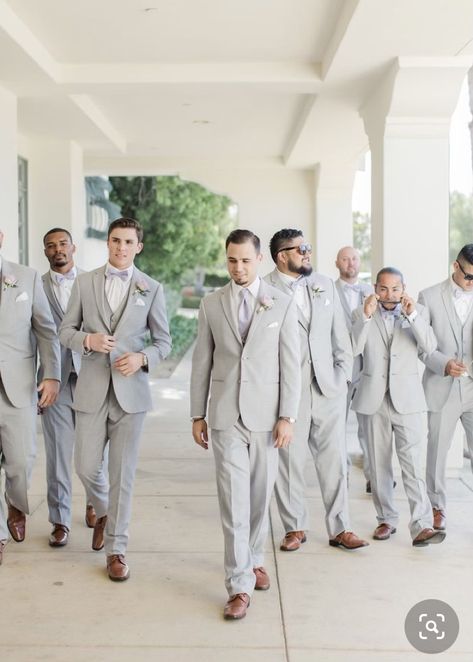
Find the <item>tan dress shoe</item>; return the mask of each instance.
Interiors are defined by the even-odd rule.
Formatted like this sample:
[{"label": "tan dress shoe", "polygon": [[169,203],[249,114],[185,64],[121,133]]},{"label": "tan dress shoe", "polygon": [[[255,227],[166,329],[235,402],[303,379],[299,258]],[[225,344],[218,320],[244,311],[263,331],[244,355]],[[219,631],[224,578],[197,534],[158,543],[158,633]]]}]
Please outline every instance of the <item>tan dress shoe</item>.
[{"label": "tan dress shoe", "polygon": [[107,570],[109,578],[113,581],[124,581],[128,579],[130,575],[129,569],[125,561],[124,555],[120,554],[115,554],[107,556]]},{"label": "tan dress shoe", "polygon": [[368,546],[369,544],[367,541],[363,540],[356,535],[352,532],[348,531],[343,531],[334,538],[329,540],[329,545],[336,547],[342,547],[348,550],[352,550]]},{"label": "tan dress shoe", "polygon": [[440,509],[433,508],[433,529],[443,531],[446,529],[446,517],[445,512]]},{"label": "tan dress shoe", "polygon": [[254,567],[253,571],[256,577],[255,590],[268,590],[270,587],[270,580],[268,575],[264,567]]},{"label": "tan dress shoe", "polygon": [[392,534],[396,533],[396,528],[387,523],[380,523],[376,528],[373,535],[373,539],[378,540],[385,540],[389,539]]},{"label": "tan dress shoe", "polygon": [[235,620],[245,618],[247,610],[250,604],[250,596],[245,593],[239,593],[231,597],[230,597],[225,606],[224,611],[224,618],[227,620]]},{"label": "tan dress shoe", "polygon": [[16,542],[20,542],[24,541],[25,537],[26,515],[22,512],[12,505],[7,501],[8,505],[8,516],[7,523],[8,529],[12,537]]},{"label": "tan dress shoe", "polygon": [[66,545],[68,541],[69,529],[65,525],[59,524],[54,524],[53,529],[49,538],[49,545],[52,547],[61,547]]},{"label": "tan dress shoe", "polygon": [[95,551],[100,551],[104,546],[104,530],[106,525],[107,519],[106,514],[104,517],[98,518],[94,527],[92,541],[92,549]]},{"label": "tan dress shoe", "polygon": [[280,546],[280,550],[285,551],[294,551],[300,548],[302,543],[306,542],[306,536],[304,531],[291,531],[286,534]]},{"label": "tan dress shoe", "polygon": [[92,505],[88,504],[86,507],[85,520],[86,526],[89,528],[94,528],[96,524],[97,520],[96,513],[94,508]]},{"label": "tan dress shoe", "polygon": [[431,528],[425,528],[413,539],[412,546],[426,546],[430,544],[437,544],[441,543],[445,539],[446,535],[445,531],[437,531]]}]

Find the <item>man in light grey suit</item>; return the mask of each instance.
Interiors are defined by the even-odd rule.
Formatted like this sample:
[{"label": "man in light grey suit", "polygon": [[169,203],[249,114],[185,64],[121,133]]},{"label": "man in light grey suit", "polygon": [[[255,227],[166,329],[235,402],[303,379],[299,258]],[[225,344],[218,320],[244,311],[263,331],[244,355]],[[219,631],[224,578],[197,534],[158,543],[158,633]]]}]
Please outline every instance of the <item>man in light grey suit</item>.
[{"label": "man in light grey suit", "polygon": [[[109,261],[106,265],[91,272],[81,274],[76,278],[67,310],[60,329],[60,339],[63,345],[82,355],[81,369],[77,381],[73,404],[76,414],[76,433],[75,460],[76,470],[98,515],[91,544],[94,551],[105,547],[108,577],[114,581],[123,581],[129,578],[129,569],[125,559],[131,513],[132,492],[142,429],[146,412],[152,408],[147,372],[168,355],[171,346],[162,285],[137,269],[132,261],[142,249],[143,230],[135,219],[121,218],[111,223],[108,232]],[[106,443],[109,447],[108,468],[110,488],[106,483],[101,470]],[[151,345],[146,344],[148,333],[151,337]]]},{"label": "man in light grey suit", "polygon": [[447,456],[458,421],[462,422],[471,458],[473,455],[473,244],[466,244],[460,251],[453,265],[452,277],[419,293],[419,300],[426,308],[438,345],[436,351],[422,357],[426,366],[423,381],[428,408],[427,485],[428,494],[433,508],[434,527],[439,530],[446,530],[446,468]]},{"label": "man in light grey suit", "polygon": [[275,487],[275,495],[286,535],[280,546],[281,551],[295,551],[305,542],[308,518],[305,496],[304,470],[308,447],[313,455],[326,514],[325,520],[330,545],[352,550],[369,545],[350,530],[347,489],[347,459],[345,435],[345,419],[347,386],[352,374],[352,350],[340,302],[333,280],[312,271],[310,259],[312,248],[305,240],[300,230],[282,229],[273,236],[270,243],[270,251],[277,268],[265,277],[268,283],[291,296],[296,302],[298,317],[298,329],[301,357],[300,365],[302,384],[300,408],[295,430],[295,439],[290,448],[280,450],[278,478]]},{"label": "man in light grey suit", "polygon": [[[46,464],[47,496],[49,519],[53,527],[49,540],[49,546],[59,547],[67,544],[71,524],[72,470],[72,459],[75,436],[75,413],[72,406],[77,377],[80,369],[80,355],[61,345],[61,387],[57,401],[53,405],[42,412],[42,425],[45,444]],[[59,329],[67,307],[75,278],[80,271],[74,264],[75,247],[70,232],[62,228],[53,228],[44,235],[43,242],[45,255],[50,264],[50,268],[42,277],[43,285],[57,329]],[[89,528],[94,528],[96,521],[95,511],[88,498],[86,506],[85,522]],[[43,369],[40,365],[40,376]]]},{"label": "man in light grey suit", "polygon": [[421,472],[422,412],[427,408],[417,365],[419,353],[431,354],[436,346],[435,337],[428,323],[425,308],[416,304],[406,293],[402,273],[395,268],[387,267],[378,272],[374,293],[353,314],[352,340],[354,355],[363,355],[363,369],[359,387],[353,399],[353,410],[365,415],[373,501],[376,508],[378,523],[373,536],[374,540],[387,540],[396,530],[398,516],[393,495],[392,439],[393,435],[411,514],[410,531],[414,547],[443,541],[445,534],[432,529],[432,514]]},{"label": "man in light grey suit", "polygon": [[[373,293],[372,285],[358,281],[360,266],[360,255],[358,250],[350,246],[345,246],[338,251],[335,263],[340,275],[335,282],[342,306],[348,331],[351,332],[352,320],[352,312],[361,305],[366,297]],[[366,482],[366,493],[371,493],[369,470],[369,461],[367,448],[366,435],[364,431],[364,415],[356,414],[358,426],[358,437],[363,459],[363,470]],[[359,354],[353,361],[353,370],[351,383],[348,388],[346,413],[348,418],[350,406],[358,386],[362,370],[362,358]],[[348,455],[349,465],[350,460]]]},{"label": "man in light grey suit", "polygon": [[204,298],[200,307],[198,336],[192,362],[191,399],[192,434],[196,443],[208,449],[207,410],[213,446],[220,509],[225,545],[225,582],[229,597],[224,610],[225,619],[238,619],[245,617],[253,589],[265,590],[269,588],[270,580],[263,566],[264,548],[268,530],[269,504],[277,471],[278,449],[291,443],[300,395],[299,354],[296,311],[291,299],[258,278],[257,270],[262,258],[258,236],[247,230],[234,230],[226,239],[227,267],[232,280],[229,284]]},{"label": "man in light grey suit", "polygon": [[[1,466],[5,473],[5,495],[8,508],[8,518],[0,501],[0,564],[2,560],[3,551],[9,532],[16,542],[22,542],[25,537],[25,513],[29,513],[27,490],[35,449],[36,406],[47,407],[53,404],[58,394],[61,376],[60,361],[60,350],[55,327],[39,274],[29,267],[12,263],[0,257],[0,446]],[[38,350],[44,374],[37,388],[36,382],[36,354]],[[0,230],[0,249],[4,235]]]}]

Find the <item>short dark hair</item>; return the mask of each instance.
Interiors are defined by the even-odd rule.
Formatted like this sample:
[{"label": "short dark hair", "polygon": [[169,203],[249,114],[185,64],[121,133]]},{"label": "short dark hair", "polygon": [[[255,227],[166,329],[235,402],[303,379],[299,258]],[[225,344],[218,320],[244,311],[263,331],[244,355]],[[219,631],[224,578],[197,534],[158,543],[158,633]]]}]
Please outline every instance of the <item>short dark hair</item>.
[{"label": "short dark hair", "polygon": [[275,233],[271,239],[269,246],[271,255],[274,262],[277,263],[277,255],[280,249],[286,246],[287,242],[292,239],[303,236],[303,231],[296,229],[291,229],[285,228]]},{"label": "short dark hair", "polygon": [[463,246],[458,255],[456,259],[458,262],[462,259],[466,262],[471,265],[473,265],[473,244],[471,243]]},{"label": "short dark hair", "polygon": [[261,243],[259,237],[249,230],[241,229],[234,230],[227,236],[225,244],[225,249],[227,249],[230,243],[237,244],[242,244],[247,242],[251,242],[255,249],[258,255],[261,251]]},{"label": "short dark hair", "polygon": [[117,228],[131,228],[136,230],[138,241],[140,244],[143,240],[143,236],[144,234],[142,225],[136,220],[128,217],[122,217],[115,220],[109,225],[108,232],[108,239],[112,231]]},{"label": "short dark hair", "polygon": [[403,284],[404,284],[404,277],[401,271],[396,268],[392,267],[384,267],[377,273],[376,280],[376,285],[378,282],[380,277],[384,274],[388,274],[398,276]]},{"label": "short dark hair", "polygon": [[44,235],[43,240],[43,245],[47,244],[46,243],[46,240],[49,235],[54,233],[61,232],[66,233],[69,238],[72,244],[73,242],[72,236],[71,234],[67,229],[63,228],[56,227],[51,229]]}]

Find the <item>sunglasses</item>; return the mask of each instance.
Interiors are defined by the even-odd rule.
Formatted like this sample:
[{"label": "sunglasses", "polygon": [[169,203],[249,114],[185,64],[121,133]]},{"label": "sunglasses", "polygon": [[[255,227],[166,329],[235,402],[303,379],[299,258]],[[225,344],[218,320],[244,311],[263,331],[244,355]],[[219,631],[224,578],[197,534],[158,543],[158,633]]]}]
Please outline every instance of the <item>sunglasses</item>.
[{"label": "sunglasses", "polygon": [[461,271],[462,271],[464,279],[467,281],[473,281],[473,274],[466,273],[462,266],[460,262],[457,261],[458,266],[459,266]]},{"label": "sunglasses", "polygon": [[312,245],[309,243],[303,243],[298,246],[288,247],[279,249],[276,254],[278,254],[283,251],[297,250],[299,254],[303,256],[304,255],[308,253],[312,253]]}]

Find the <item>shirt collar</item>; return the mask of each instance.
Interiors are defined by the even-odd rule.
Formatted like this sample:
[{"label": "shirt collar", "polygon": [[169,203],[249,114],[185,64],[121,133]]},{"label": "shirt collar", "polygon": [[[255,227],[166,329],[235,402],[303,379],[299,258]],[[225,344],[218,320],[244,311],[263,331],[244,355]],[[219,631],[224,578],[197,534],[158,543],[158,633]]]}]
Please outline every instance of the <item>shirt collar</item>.
[{"label": "shirt collar", "polygon": [[127,283],[131,280],[133,273],[134,268],[134,264],[133,264],[129,267],[126,269],[118,269],[112,265],[108,262],[107,262],[105,270],[105,276],[106,276],[109,270],[113,270],[127,273],[127,279],[121,282]]},{"label": "shirt collar", "polygon": [[304,278],[304,276],[299,275],[295,277],[280,271],[281,270],[277,269],[279,275],[284,284],[285,284],[289,287],[291,287],[294,282],[302,278]]},{"label": "shirt collar", "polygon": [[[64,275],[51,269],[49,271],[51,278],[54,283],[56,283],[56,275]],[[74,265],[67,273],[73,275],[74,279],[77,277],[77,269]],[[71,280],[71,284],[73,282],[72,278]]]},{"label": "shirt collar", "polygon": [[[258,275],[255,279],[247,288],[253,297],[256,299],[258,295],[261,280]],[[240,291],[245,288],[237,284],[232,280],[231,282],[232,292],[234,296],[238,298]]]}]

